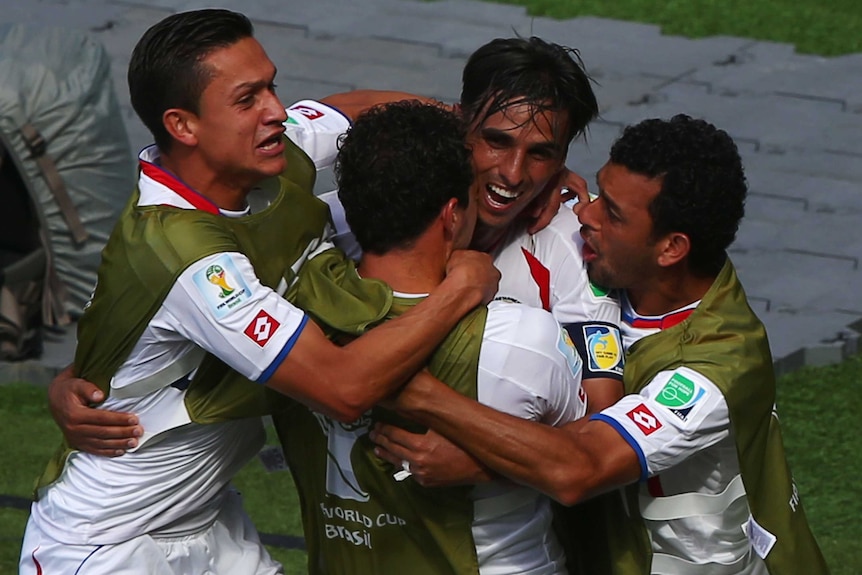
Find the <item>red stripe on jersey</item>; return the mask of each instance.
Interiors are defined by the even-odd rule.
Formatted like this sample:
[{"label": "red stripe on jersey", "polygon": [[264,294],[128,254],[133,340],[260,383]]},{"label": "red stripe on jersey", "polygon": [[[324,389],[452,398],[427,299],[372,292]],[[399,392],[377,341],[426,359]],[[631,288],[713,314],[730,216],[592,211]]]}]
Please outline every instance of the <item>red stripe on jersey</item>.
[{"label": "red stripe on jersey", "polygon": [[658,319],[633,318],[628,322],[632,327],[641,328],[652,328],[667,329],[680,323],[689,317],[693,313],[694,309],[690,309],[670,314]]},{"label": "red stripe on jersey", "polygon": [[36,551],[38,551],[40,547],[39,545],[33,552],[32,551],[31,557],[36,567],[36,575],[42,575],[43,573],[42,567],[38,560],[36,559],[35,555]]},{"label": "red stripe on jersey", "polygon": [[531,274],[539,289],[539,293],[543,308],[547,311],[550,311],[550,272],[536,257],[525,249],[521,248],[530,269]]},{"label": "red stripe on jersey", "polygon": [[663,497],[664,495],[663,489],[660,480],[660,476],[652,476],[647,481],[647,489],[650,495],[654,497]]},{"label": "red stripe on jersey", "polygon": [[197,209],[210,213],[218,215],[220,212],[218,206],[210,200],[185,184],[168,172],[152,163],[143,160],[139,160],[140,166],[142,171],[146,176],[159,183],[167,187],[187,201]]}]

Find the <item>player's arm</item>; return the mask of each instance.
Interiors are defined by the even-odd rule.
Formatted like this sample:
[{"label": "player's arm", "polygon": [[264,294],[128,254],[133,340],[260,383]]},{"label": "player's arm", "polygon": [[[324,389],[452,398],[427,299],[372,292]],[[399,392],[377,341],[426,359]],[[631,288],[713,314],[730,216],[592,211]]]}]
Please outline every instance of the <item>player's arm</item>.
[{"label": "player's arm", "polygon": [[[643,469],[636,451],[614,427],[603,421],[591,420],[585,423],[575,422],[557,428],[511,416],[489,408],[456,393],[426,373],[420,373],[397,396],[395,407],[404,415],[425,424],[457,443],[484,464],[500,474],[541,491],[567,505],[635,481],[643,475]],[[378,433],[374,440],[385,449],[398,455],[400,447]]]},{"label": "player's arm", "polygon": [[422,366],[425,360],[461,318],[473,308],[490,299],[496,291],[496,285],[499,275],[487,254],[470,251],[455,252],[450,260],[446,278],[425,300],[400,317],[382,324],[342,348],[330,342],[313,322],[308,322],[293,347],[275,371],[267,385],[302,402],[323,414],[342,421],[353,421],[384,397],[390,394]]},{"label": "player's arm", "polygon": [[[313,322],[307,322],[286,357],[267,381],[268,385],[337,419],[352,421],[412,375],[461,317],[477,305],[489,300],[496,291],[499,274],[486,254],[469,251],[455,252],[449,262],[446,279],[427,299],[404,315],[382,325],[343,348],[333,345]],[[118,414],[92,408],[94,396],[103,399],[100,391],[90,383],[74,377],[70,369],[54,379],[49,400],[56,420],[72,447],[103,455],[120,455],[124,450],[135,446],[142,431],[133,414]],[[182,308],[201,303],[198,296],[178,306]],[[192,322],[180,322],[184,329],[192,329]],[[199,335],[213,332],[204,325]],[[188,337],[195,342],[198,337],[189,332]],[[219,354],[214,347],[208,351]]]},{"label": "player's arm", "polygon": [[[568,337],[548,312],[523,306],[491,303],[487,326],[491,326],[491,334],[486,334],[481,354],[491,360],[479,363],[478,399],[481,404],[526,420],[554,426],[562,426],[584,416],[586,399],[580,384],[582,362]],[[430,439],[390,426],[378,425],[372,438],[383,436],[396,452],[381,448],[377,454],[397,466],[407,461],[415,479],[424,486],[450,485],[468,482],[471,478],[488,476],[477,460],[457,453],[451,470],[441,455],[452,457],[455,448],[441,444],[442,440],[433,430],[428,433]]]},{"label": "player's arm", "polygon": [[405,100],[419,100],[426,103],[436,102],[433,99],[418,95],[399,91],[375,90],[356,90],[348,92],[340,93],[327,96],[319,100],[321,102],[337,109],[353,121],[359,114],[376,105]]}]

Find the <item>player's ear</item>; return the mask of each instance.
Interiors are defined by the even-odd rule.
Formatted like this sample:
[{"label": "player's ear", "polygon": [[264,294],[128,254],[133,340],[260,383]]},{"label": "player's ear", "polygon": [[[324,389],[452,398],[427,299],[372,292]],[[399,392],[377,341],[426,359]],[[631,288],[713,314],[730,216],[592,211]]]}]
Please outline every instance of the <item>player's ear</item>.
[{"label": "player's ear", "polygon": [[658,258],[658,264],[663,267],[667,267],[675,264],[687,257],[691,249],[690,239],[687,234],[679,232],[671,232],[660,239],[657,245],[659,249]]},{"label": "player's ear", "polygon": [[162,118],[163,124],[169,135],[178,142],[187,146],[194,146],[198,143],[197,133],[198,119],[196,115],[189,111],[178,108],[170,108],[164,112]]},{"label": "player's ear", "polygon": [[440,217],[444,229],[449,236],[454,236],[459,225],[464,215],[456,198],[450,198],[441,210]]}]

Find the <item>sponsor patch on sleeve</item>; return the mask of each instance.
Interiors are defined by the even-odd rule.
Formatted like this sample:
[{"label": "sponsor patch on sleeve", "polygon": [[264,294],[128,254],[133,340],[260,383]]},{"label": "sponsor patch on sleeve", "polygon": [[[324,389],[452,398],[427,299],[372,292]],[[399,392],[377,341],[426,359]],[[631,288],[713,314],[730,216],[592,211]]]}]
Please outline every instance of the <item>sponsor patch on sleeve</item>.
[{"label": "sponsor patch on sleeve", "polygon": [[278,329],[281,324],[265,311],[262,308],[255,317],[244,330],[245,335],[261,347],[265,346]]},{"label": "sponsor patch on sleeve", "polygon": [[683,421],[687,421],[692,412],[702,400],[708,396],[707,390],[692,379],[677,370],[664,385],[654,399],[659,404],[667,408]]},{"label": "sponsor patch on sleeve", "polygon": [[213,262],[194,273],[193,278],[194,283],[206,303],[217,320],[222,318],[251,298],[251,290],[238,270],[231,256],[223,254]]},{"label": "sponsor patch on sleeve", "polygon": [[622,349],[620,334],[618,329],[607,325],[584,324],[582,328],[590,372],[603,372],[622,376],[624,365],[624,355]]},{"label": "sponsor patch on sleeve", "polygon": [[643,434],[648,436],[662,427],[662,423],[656,417],[645,404],[641,403],[626,414],[628,418],[634,422]]},{"label": "sponsor patch on sleeve", "polygon": [[322,111],[307,105],[301,104],[297,104],[288,109],[288,116],[292,113],[300,114],[309,120],[315,120],[325,115],[326,114]]}]

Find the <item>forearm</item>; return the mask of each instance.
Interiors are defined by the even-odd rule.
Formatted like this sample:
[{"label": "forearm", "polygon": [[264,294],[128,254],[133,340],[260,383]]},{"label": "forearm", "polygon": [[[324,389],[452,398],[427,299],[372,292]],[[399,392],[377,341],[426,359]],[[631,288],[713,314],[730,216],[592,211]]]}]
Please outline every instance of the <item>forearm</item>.
[{"label": "forearm", "polygon": [[[391,393],[424,365],[427,358],[459,320],[463,316],[486,299],[491,291],[488,280],[482,277],[477,281],[462,269],[453,282],[448,278],[420,304],[400,317],[380,325],[343,347],[336,346],[327,340],[318,325],[308,322],[295,345],[267,384],[271,387],[304,403],[315,410],[342,421],[353,421],[377,402]],[[488,259],[486,271],[493,270]],[[487,259],[486,254],[479,254],[481,260]],[[495,280],[489,283],[496,288]]]},{"label": "forearm", "polygon": [[404,414],[430,427],[459,445],[491,469],[515,481],[532,487],[565,504],[570,504],[629,481],[628,473],[623,480],[618,477],[617,461],[612,457],[605,460],[598,456],[602,448],[587,449],[583,446],[594,443],[593,430],[602,423],[579,421],[557,428],[511,416],[479,404],[422,375],[412,380],[409,406],[399,402],[398,409]]},{"label": "forearm", "polygon": [[348,92],[335,94],[322,98],[321,102],[338,109],[352,120],[369,108],[379,104],[405,100],[418,100],[428,103],[434,102],[430,98],[406,92],[381,90],[355,90]]},{"label": "forearm", "polygon": [[346,346],[344,362],[340,369],[351,377],[348,386],[352,387],[357,410],[361,413],[391,393],[426,364],[427,359],[463,316],[481,303],[481,294],[476,290],[453,287],[444,283],[422,302],[401,316],[376,327]]}]

